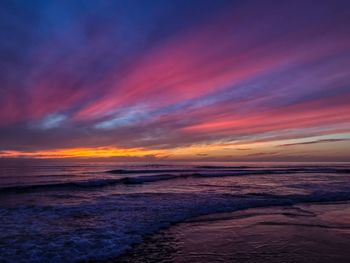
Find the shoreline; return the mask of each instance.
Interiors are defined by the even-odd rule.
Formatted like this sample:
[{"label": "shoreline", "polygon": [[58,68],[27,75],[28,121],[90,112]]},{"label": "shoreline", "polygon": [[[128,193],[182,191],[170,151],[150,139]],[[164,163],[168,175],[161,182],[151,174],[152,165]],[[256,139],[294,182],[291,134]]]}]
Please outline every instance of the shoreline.
[{"label": "shoreline", "polygon": [[[350,240],[350,201],[340,201],[336,202],[328,202],[302,203],[291,205],[250,208],[231,212],[217,213],[191,218],[175,224],[152,235],[145,237],[142,243],[136,244],[118,257],[102,262],[136,262],[260,262],[336,262],[341,263],[350,262],[350,253],[346,249]],[[271,244],[266,240],[275,240]],[[317,241],[322,239],[324,244]]]}]

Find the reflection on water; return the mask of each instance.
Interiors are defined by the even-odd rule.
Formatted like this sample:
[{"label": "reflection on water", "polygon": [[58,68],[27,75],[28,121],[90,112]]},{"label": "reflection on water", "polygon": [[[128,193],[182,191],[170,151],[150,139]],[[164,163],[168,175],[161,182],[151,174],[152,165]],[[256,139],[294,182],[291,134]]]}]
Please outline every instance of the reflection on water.
[{"label": "reflection on water", "polygon": [[[87,260],[103,260],[116,257],[127,250],[133,244],[142,242],[143,237],[174,224],[194,217],[221,212],[230,212],[243,209],[276,205],[292,205],[308,202],[321,202],[350,200],[350,164],[339,163],[319,164],[305,163],[301,164],[285,163],[216,163],[156,165],[158,164],[72,163],[57,163],[28,162],[20,164],[0,162],[0,262],[46,262],[54,260],[61,262],[77,262]],[[338,212],[334,211],[334,217],[331,213],[319,216],[342,218],[346,215],[336,216]],[[167,245],[168,254],[176,248]],[[259,225],[270,230],[272,225]]]},{"label": "reflection on water", "polygon": [[311,262],[324,263],[334,262],[345,263],[350,262],[350,252],[348,247],[350,240],[350,203],[329,203],[331,204],[301,205],[289,207],[280,207],[253,209],[227,214],[217,214],[213,216],[206,216],[180,224],[147,238],[144,243],[137,246],[116,260],[111,260],[110,262],[130,263],[155,262],[163,263],[168,262],[181,263],[190,262],[194,263],[227,262],[254,263],[273,262],[279,263],[284,262],[289,263],[294,262],[307,263]]}]

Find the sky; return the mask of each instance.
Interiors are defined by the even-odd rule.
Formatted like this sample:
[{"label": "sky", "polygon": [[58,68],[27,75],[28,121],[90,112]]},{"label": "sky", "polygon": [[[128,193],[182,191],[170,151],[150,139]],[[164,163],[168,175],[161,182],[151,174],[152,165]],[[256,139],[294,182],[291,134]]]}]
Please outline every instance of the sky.
[{"label": "sky", "polygon": [[30,1],[4,0],[0,2],[0,158],[113,158],[117,160],[168,161],[174,160],[227,161],[350,161],[350,2],[346,0],[245,1],[173,0],[146,1],[90,0],[34,0]]}]

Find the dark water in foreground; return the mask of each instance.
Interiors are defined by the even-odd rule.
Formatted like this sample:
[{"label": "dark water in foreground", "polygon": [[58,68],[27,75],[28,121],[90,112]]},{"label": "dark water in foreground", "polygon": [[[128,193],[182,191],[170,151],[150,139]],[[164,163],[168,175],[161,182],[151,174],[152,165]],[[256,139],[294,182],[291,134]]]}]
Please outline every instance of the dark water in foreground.
[{"label": "dark water in foreground", "polygon": [[350,165],[342,163],[317,164],[267,163],[229,163],[219,164],[207,163],[203,164],[151,165],[104,163],[1,163],[0,172],[0,262],[78,262],[84,260],[103,260],[117,257],[127,250],[133,244],[142,242],[144,236],[154,233],[161,229],[193,217],[220,212],[230,212],[246,208],[265,207],[280,205],[293,205],[310,202],[350,201]]}]

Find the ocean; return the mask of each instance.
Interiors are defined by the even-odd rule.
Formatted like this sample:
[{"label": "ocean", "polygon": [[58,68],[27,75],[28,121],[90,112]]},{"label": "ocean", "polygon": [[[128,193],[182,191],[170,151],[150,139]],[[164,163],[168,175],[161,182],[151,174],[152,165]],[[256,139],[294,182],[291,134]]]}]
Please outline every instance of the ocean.
[{"label": "ocean", "polygon": [[144,238],[170,226],[198,216],[262,207],[289,206],[299,204],[344,201],[350,200],[350,163],[189,163],[153,164],[102,162],[29,161],[0,160],[0,262],[64,262],[101,261],[116,258],[128,250],[132,245],[143,242]]}]

